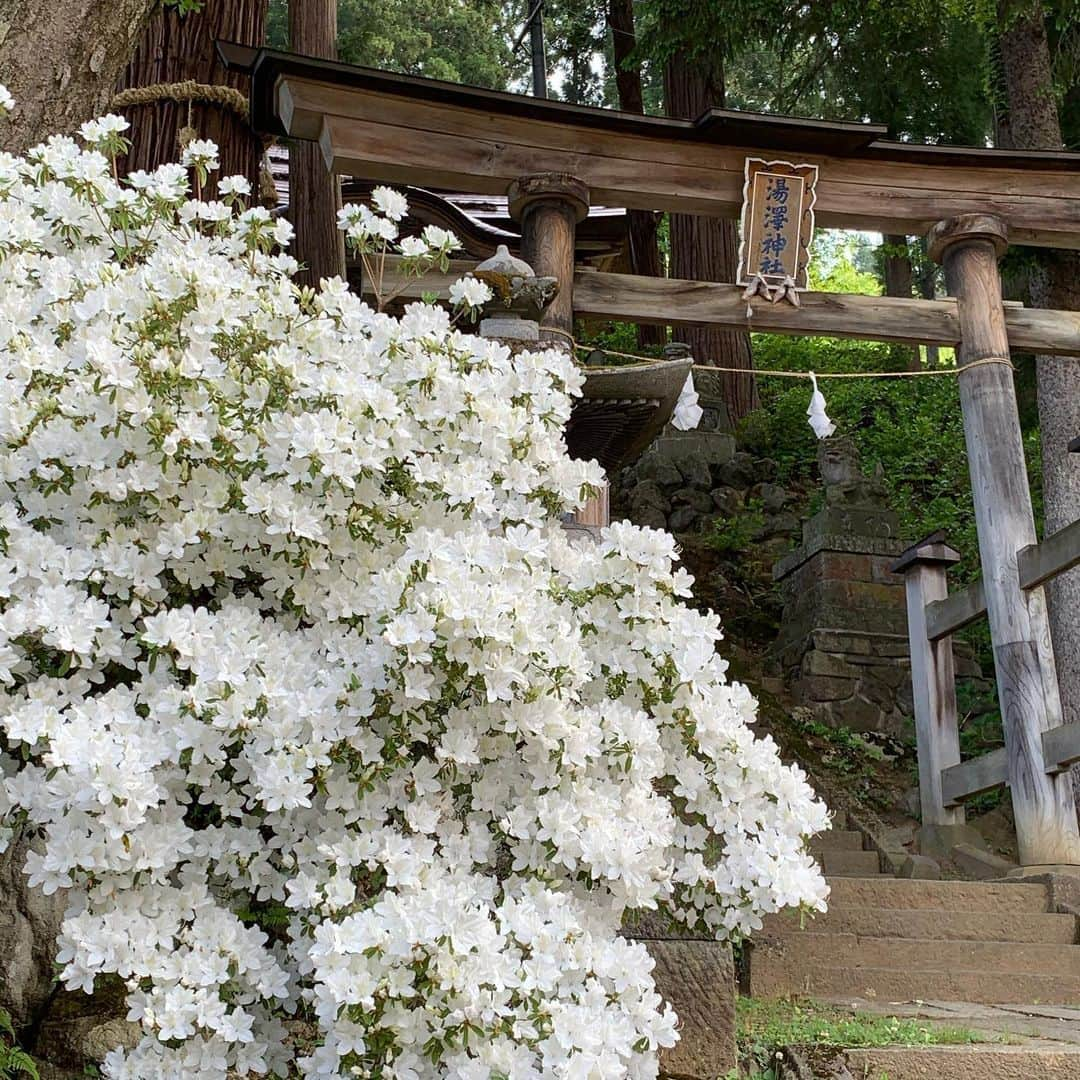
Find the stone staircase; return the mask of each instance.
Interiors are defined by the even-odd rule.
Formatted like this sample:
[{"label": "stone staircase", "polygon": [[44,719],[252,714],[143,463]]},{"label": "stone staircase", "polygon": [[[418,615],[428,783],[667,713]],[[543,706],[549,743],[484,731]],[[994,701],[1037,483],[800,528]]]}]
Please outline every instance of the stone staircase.
[{"label": "stone staircase", "polygon": [[905,879],[880,874],[878,853],[864,850],[861,832],[835,828],[814,842],[832,890],[827,914],[803,920],[794,912],[768,917],[748,949],[747,989],[751,996],[770,998],[803,995],[821,999],[868,999],[879,1002],[942,1001],[997,1004],[1080,1005],[1080,921],[1073,915],[1052,913],[1046,885]]}]

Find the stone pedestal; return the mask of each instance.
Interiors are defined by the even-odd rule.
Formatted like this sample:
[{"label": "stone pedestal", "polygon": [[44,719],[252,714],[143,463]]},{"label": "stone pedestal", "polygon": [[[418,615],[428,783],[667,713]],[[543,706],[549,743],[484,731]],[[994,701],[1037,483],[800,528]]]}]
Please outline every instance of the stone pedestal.
[{"label": "stone pedestal", "polygon": [[890,566],[907,546],[900,538],[897,516],[885,507],[883,486],[877,478],[867,478],[859,470],[854,448],[847,439],[824,441],[820,465],[825,483],[826,506],[803,525],[802,544],[775,565],[773,575],[783,591],[784,611],[775,654],[796,696],[824,722],[857,730],[899,734],[912,709],[905,598],[902,578],[890,572]]},{"label": "stone pedestal", "polygon": [[657,991],[675,1010],[679,1018],[680,1039],[674,1048],[659,1052],[660,1080],[712,1080],[729,1075],[737,1068],[736,1029],[736,984],[734,958],[730,945],[704,937],[680,936],[656,916],[644,915],[641,920],[625,930],[625,935],[645,945],[655,963],[653,975]]}]

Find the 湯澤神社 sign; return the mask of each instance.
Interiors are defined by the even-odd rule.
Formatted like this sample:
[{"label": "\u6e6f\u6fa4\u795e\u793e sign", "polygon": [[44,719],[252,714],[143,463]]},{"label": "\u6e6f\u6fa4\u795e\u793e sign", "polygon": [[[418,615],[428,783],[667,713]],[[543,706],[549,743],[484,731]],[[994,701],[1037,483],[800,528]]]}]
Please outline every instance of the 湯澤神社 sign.
[{"label": "\u6e6f\u6fa4\u795e\u793e sign", "polygon": [[806,288],[810,246],[813,234],[815,190],[818,173],[817,166],[792,164],[787,162],[748,158],[746,162],[741,224],[742,230],[738,284],[749,284],[760,278],[770,285],[793,284],[800,289]]}]

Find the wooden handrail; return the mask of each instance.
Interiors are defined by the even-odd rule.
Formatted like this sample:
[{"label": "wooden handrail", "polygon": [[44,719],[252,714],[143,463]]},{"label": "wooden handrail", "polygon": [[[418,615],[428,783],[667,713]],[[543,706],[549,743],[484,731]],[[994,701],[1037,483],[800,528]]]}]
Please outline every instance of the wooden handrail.
[{"label": "wooden handrail", "polygon": [[[1003,747],[988,753],[942,770],[941,777],[942,796],[946,806],[958,805],[966,799],[1008,782],[1007,753]],[[1052,728],[1042,734],[1043,757],[1048,774],[1061,772],[1080,759],[1080,723],[1071,723]]]},{"label": "wooden handrail", "polygon": [[1032,589],[1065,572],[1080,563],[1080,518],[1039,543],[1023,548],[1018,554],[1018,567],[1021,588]]},{"label": "wooden handrail", "polygon": [[926,614],[928,640],[935,641],[952,634],[980,618],[986,613],[986,603],[984,589],[981,581],[976,581],[961,591],[949,594],[945,599],[933,601],[927,605]]}]

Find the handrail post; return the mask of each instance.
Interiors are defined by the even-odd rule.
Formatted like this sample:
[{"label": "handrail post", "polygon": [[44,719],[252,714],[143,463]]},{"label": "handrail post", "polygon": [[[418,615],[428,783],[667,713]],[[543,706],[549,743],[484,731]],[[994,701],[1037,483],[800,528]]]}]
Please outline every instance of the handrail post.
[{"label": "handrail post", "polygon": [[945,854],[951,846],[947,835],[951,827],[965,826],[965,814],[963,806],[946,804],[942,788],[942,771],[960,762],[954,663],[951,634],[933,641],[928,636],[926,606],[949,595],[945,571],[961,559],[959,554],[936,538],[931,538],[907,550],[892,568],[894,573],[903,573],[905,582],[923,833],[919,837],[930,840],[931,834],[946,834],[925,845],[920,841],[920,851],[932,847]]},{"label": "handrail post", "polygon": [[1005,223],[990,215],[968,214],[937,223],[930,231],[928,245],[931,257],[943,264],[948,292],[956,298],[962,338],[957,351],[960,397],[974,500],[977,532],[1007,755],[1020,861],[1023,866],[1065,864],[1080,865],[1080,831],[1068,775],[1048,775],[1043,755],[1042,734],[1060,720],[1057,684],[1044,601],[1040,589],[1024,594],[1018,576],[1018,551],[1037,541],[1017,409],[997,261],[1008,246]]}]

